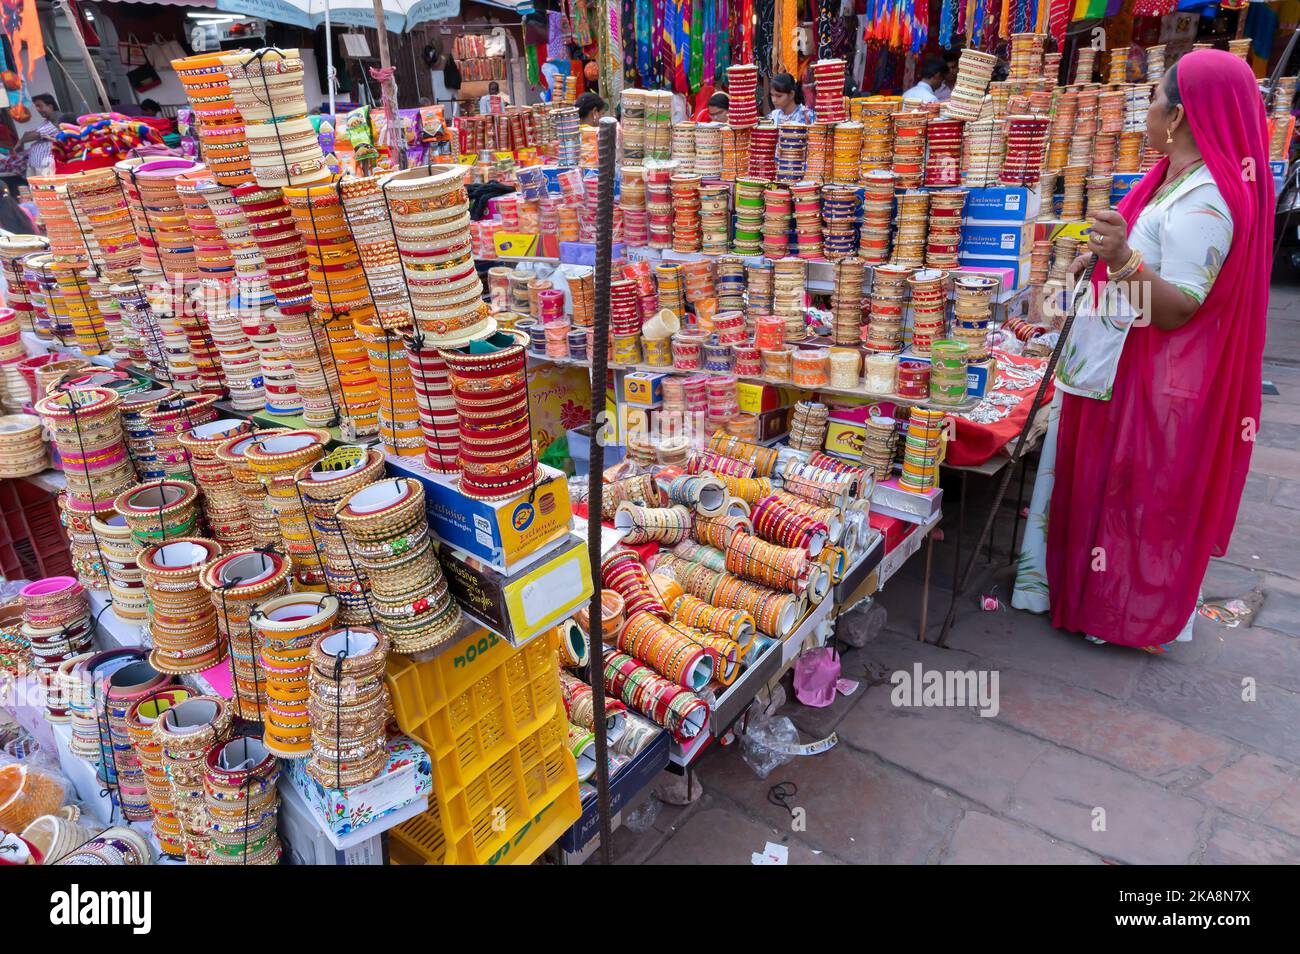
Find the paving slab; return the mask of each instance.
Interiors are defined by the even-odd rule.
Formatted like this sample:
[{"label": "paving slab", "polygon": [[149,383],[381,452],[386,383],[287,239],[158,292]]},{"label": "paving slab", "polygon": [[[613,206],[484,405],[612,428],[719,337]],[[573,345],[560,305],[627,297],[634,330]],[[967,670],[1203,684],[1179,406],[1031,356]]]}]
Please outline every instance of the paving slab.
[{"label": "paving slab", "polygon": [[1073,865],[1101,864],[1100,858],[1019,824],[978,811],[970,811],[963,816],[940,862],[947,865],[1032,864]]},{"label": "paving slab", "polygon": [[648,859],[647,863],[653,865],[750,865],[753,852],[762,853],[768,841],[787,846],[789,864],[836,864],[841,862],[824,853],[816,853],[787,830],[782,831],[754,820],[729,806],[710,804],[691,815],[673,837]]},{"label": "paving slab", "polygon": [[1300,863],[1300,840],[1280,833],[1273,829],[1237,818],[1225,815],[1217,818],[1205,849],[1203,861],[1207,864],[1283,864],[1292,865]]}]

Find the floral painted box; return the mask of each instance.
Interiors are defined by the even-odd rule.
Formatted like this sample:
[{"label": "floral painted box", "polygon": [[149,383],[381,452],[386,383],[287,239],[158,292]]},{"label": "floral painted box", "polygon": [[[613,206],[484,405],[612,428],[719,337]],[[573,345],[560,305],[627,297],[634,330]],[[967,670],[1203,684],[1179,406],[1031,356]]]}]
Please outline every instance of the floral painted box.
[{"label": "floral painted box", "polygon": [[431,761],[424,749],[409,736],[398,734],[390,737],[387,747],[388,759],[383,772],[372,781],[342,789],[326,788],[306,773],[306,759],[285,760],[284,776],[303,797],[309,808],[323,823],[325,828],[337,836],[344,836],[394,814],[417,801],[426,802],[431,789]]}]

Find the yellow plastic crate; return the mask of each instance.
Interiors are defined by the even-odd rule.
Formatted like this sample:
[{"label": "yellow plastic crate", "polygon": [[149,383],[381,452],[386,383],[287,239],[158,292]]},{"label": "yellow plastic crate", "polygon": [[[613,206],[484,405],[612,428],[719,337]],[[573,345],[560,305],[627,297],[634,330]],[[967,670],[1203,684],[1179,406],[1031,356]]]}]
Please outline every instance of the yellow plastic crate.
[{"label": "yellow plastic crate", "polygon": [[[554,650],[546,638],[535,639],[517,651],[497,635],[481,629],[437,657],[420,663],[398,656],[389,656],[387,680],[399,726],[427,749],[432,760],[432,788],[429,811],[393,829],[389,852],[395,863],[454,864],[528,863],[580,816],[575,764],[566,744],[566,718],[561,699]],[[539,839],[553,827],[556,834],[547,842]]]}]

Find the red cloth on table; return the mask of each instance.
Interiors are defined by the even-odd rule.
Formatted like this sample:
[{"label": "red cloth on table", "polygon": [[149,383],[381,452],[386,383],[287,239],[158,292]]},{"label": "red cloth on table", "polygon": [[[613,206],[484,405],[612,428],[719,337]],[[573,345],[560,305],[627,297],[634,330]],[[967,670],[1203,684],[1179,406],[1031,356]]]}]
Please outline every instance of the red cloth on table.
[{"label": "red cloth on table", "polygon": [[[660,550],[660,545],[654,541],[636,545],[623,543],[619,545],[633,551],[644,565],[648,560]],[[587,503],[573,503],[573,510],[576,515],[586,518],[588,514]],[[602,525],[613,529],[613,523],[609,521],[602,521]]]},{"label": "red cloth on table", "polygon": [[[951,418],[955,423],[955,435],[947,447],[945,462],[953,466],[977,466],[988,461],[1012,439],[1018,435],[1023,426],[1037,388],[1036,383],[1028,388],[1007,393],[1023,395],[1025,399],[1004,418],[991,424],[980,424],[955,415]],[[999,366],[1010,364],[1024,366],[1043,366],[1046,358],[1028,358],[1010,355],[1001,351],[995,351]],[[1049,383],[1044,395],[1044,403],[1050,402],[1054,392],[1054,383]]]}]

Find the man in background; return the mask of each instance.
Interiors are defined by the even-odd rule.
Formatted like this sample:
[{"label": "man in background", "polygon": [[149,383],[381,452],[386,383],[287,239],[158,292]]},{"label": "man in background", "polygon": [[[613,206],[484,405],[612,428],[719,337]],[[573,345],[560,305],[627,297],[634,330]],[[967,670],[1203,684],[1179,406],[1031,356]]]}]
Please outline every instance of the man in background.
[{"label": "man in background", "polygon": [[903,94],[904,103],[909,101],[918,102],[935,102],[939,100],[937,93],[945,83],[948,70],[947,64],[940,57],[931,57],[924,61],[918,83]]}]

